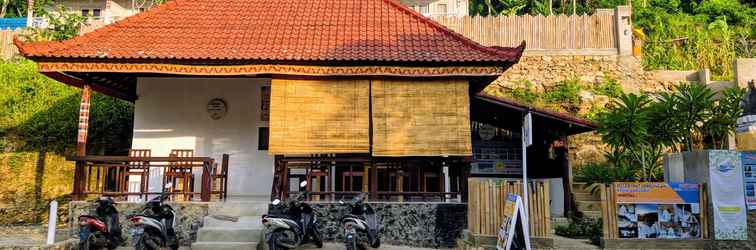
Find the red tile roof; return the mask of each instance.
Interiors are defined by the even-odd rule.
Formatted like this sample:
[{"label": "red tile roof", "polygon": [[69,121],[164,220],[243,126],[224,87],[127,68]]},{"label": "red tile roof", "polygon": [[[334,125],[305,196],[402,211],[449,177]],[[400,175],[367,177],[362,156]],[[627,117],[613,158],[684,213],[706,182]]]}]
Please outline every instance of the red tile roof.
[{"label": "red tile roof", "polygon": [[524,48],[524,43],[518,48],[485,47],[456,33],[392,0],[175,0],[145,12],[67,41],[55,42],[25,43],[17,40],[16,44],[25,57],[44,59],[62,58],[85,59],[164,60],[239,61],[277,61],[310,63],[357,62],[437,62],[441,64],[496,64],[517,62]]}]

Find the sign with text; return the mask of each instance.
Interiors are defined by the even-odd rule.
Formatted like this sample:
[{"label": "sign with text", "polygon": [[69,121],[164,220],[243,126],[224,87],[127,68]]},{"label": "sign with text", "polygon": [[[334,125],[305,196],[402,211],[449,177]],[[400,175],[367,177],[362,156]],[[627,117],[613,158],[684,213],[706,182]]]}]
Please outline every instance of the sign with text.
[{"label": "sign with text", "polygon": [[691,239],[700,238],[701,234],[700,219],[701,214],[700,207],[700,188],[699,184],[675,183],[614,183],[616,194],[619,237],[643,239],[653,238],[668,239]]},{"label": "sign with text", "polygon": [[747,206],[749,210],[756,210],[756,151],[750,152],[741,152],[741,158],[743,169],[745,197]]},{"label": "sign with text", "polygon": [[525,215],[521,197],[510,193],[507,198],[504,204],[504,214],[501,226],[497,238],[496,250],[526,249],[531,250],[528,228],[522,225],[528,225],[528,220]]},{"label": "sign with text", "polygon": [[713,208],[714,226],[714,239],[719,240],[747,240],[747,212],[745,201],[743,173],[740,153],[735,151],[723,150],[711,150],[709,153],[709,163],[710,195]]}]

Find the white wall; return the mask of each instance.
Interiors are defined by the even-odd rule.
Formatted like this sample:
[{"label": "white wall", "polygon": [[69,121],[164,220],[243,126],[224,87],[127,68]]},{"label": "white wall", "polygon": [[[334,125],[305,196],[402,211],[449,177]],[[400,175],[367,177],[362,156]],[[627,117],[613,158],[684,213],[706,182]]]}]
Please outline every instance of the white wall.
[{"label": "white wall", "polygon": [[[171,149],[195,149],[195,156],[207,156],[215,158],[219,162],[223,153],[230,153],[229,176],[229,196],[270,196],[274,168],[273,157],[268,155],[266,151],[258,151],[258,127],[268,127],[268,122],[261,121],[260,116],[261,104],[259,88],[270,84],[270,79],[238,78],[233,79],[221,78],[212,79],[200,78],[139,78],[137,92],[139,98],[135,104],[133,149],[152,149],[152,156],[168,156]],[[225,117],[219,120],[212,120],[206,110],[207,103],[214,98],[221,98],[227,102],[228,112]],[[155,176],[149,180],[151,184],[159,183],[161,177]],[[195,188],[199,189],[199,175],[197,175]],[[151,185],[151,190],[159,190],[158,186]]]}]

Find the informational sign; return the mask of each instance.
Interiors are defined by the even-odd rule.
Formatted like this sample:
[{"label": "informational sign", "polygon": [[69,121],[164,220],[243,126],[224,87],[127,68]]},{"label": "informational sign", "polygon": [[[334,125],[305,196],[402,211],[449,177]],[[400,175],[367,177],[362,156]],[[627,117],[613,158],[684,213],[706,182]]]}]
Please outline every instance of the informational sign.
[{"label": "informational sign", "polygon": [[651,238],[672,239],[695,239],[701,237],[701,231],[700,220],[701,216],[700,203],[700,188],[698,184],[673,183],[615,183],[617,207],[619,237],[645,239]]},{"label": "informational sign", "polygon": [[746,202],[747,206],[749,210],[756,210],[756,152],[741,152],[741,160],[743,168],[744,174],[744,186]]},{"label": "informational sign", "polygon": [[473,136],[472,140],[473,150],[473,162],[471,165],[471,173],[477,175],[509,175],[518,176],[522,175],[521,146],[521,141],[520,134],[506,128],[499,128],[489,124],[478,122],[472,122],[472,128]]},{"label": "informational sign", "polygon": [[523,202],[519,196],[510,193],[507,198],[504,204],[504,214],[501,226],[497,238],[497,250],[526,249],[531,250],[528,227],[522,225],[527,225],[528,221],[524,211]]},{"label": "informational sign", "polygon": [[719,240],[747,240],[747,214],[744,190],[739,187],[744,187],[743,172],[740,155],[737,151],[719,150],[711,150],[709,153],[709,163],[710,193],[711,201],[713,206],[714,228],[714,239]]},{"label": "informational sign", "polygon": [[523,133],[522,137],[523,139],[523,143],[525,147],[531,146],[533,144],[532,127],[533,126],[532,121],[532,115],[531,113],[527,113],[523,121]]}]

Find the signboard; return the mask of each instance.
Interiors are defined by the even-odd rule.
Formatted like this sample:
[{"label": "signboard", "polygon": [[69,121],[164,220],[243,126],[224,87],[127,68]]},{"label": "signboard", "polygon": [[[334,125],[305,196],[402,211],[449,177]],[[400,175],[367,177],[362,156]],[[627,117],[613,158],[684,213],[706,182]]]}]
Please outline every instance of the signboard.
[{"label": "signboard", "polygon": [[756,210],[756,151],[754,152],[741,152],[741,158],[744,174],[744,188],[745,192],[746,204],[749,210]]},{"label": "signboard", "polygon": [[472,140],[473,152],[473,162],[471,165],[471,173],[477,175],[516,175],[518,176],[522,174],[521,149],[521,140],[519,132],[515,133],[507,128],[499,128],[489,124],[478,122],[472,122],[472,128],[473,136]]},{"label": "signboard", "polygon": [[698,184],[673,183],[615,183],[617,207],[619,238],[634,238],[645,239],[650,238],[673,239],[695,239],[701,237],[701,231],[700,220],[701,216],[700,205],[700,188]]},{"label": "signboard", "polygon": [[523,124],[523,143],[525,147],[531,146],[533,144],[532,127],[532,117],[531,113],[527,113],[524,119]]},{"label": "signboard", "polygon": [[714,239],[719,240],[747,240],[747,212],[745,202],[745,195],[743,191],[740,187],[744,187],[743,170],[739,153],[735,151],[721,150],[713,150],[709,152],[709,161],[710,195],[713,208],[714,226]]},{"label": "signboard", "polygon": [[497,238],[497,250],[525,249],[529,250],[531,249],[528,229],[525,225],[528,223],[527,218],[524,213],[524,209],[522,201],[519,196],[510,193],[507,198],[504,204],[504,214],[503,219]]}]

